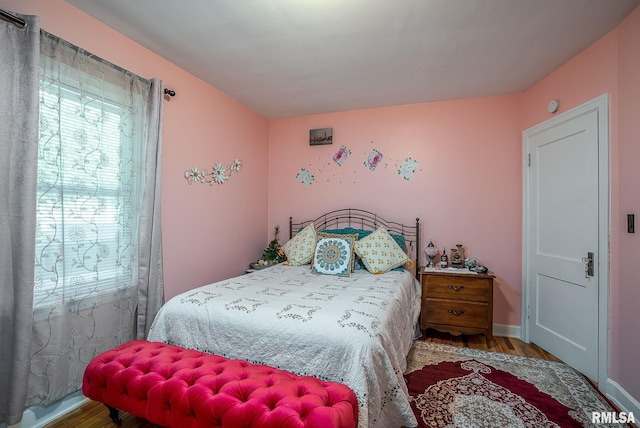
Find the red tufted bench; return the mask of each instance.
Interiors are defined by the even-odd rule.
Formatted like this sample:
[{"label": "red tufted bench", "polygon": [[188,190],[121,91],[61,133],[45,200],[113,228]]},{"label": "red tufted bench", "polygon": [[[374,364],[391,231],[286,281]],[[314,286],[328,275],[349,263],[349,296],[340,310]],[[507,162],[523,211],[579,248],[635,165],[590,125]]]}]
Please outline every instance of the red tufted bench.
[{"label": "red tufted bench", "polygon": [[304,377],[263,365],[258,365],[160,343],[136,340],[96,356],[85,370],[82,389],[85,396],[105,404],[109,409],[112,420],[119,424],[118,408],[161,426],[181,428],[195,427],[256,428],[304,428],[355,427],[357,423],[357,400],[352,390],[342,384],[322,381],[312,377]]}]

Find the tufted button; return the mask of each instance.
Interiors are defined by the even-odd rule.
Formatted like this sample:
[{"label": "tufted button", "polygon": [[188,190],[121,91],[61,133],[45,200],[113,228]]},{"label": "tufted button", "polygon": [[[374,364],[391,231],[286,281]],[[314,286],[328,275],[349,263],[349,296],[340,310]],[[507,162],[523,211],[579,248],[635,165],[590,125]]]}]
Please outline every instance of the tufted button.
[{"label": "tufted button", "polygon": [[306,388],[302,385],[298,385],[297,396],[299,397],[303,397],[307,392]]},{"label": "tufted button", "polygon": [[210,389],[213,395],[215,395],[219,393],[221,388],[224,385],[220,383],[215,383],[211,386],[210,384]]},{"label": "tufted button", "polygon": [[301,410],[299,415],[300,419],[304,421],[304,419],[306,419],[308,415],[308,412],[306,408],[304,406]]},{"label": "tufted button", "polygon": [[276,397],[270,396],[266,404],[269,409],[269,410],[273,411],[277,406],[279,402],[280,401],[275,398]]}]

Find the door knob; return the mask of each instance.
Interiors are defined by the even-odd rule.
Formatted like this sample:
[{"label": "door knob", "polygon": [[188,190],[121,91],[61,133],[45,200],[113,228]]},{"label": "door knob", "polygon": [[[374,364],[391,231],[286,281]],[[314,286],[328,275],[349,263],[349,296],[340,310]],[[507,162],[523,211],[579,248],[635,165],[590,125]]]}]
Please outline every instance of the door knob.
[{"label": "door knob", "polygon": [[594,253],[592,252],[588,252],[587,257],[582,257],[582,261],[585,265],[585,276],[586,278],[593,277],[594,275],[594,270],[593,263]]}]

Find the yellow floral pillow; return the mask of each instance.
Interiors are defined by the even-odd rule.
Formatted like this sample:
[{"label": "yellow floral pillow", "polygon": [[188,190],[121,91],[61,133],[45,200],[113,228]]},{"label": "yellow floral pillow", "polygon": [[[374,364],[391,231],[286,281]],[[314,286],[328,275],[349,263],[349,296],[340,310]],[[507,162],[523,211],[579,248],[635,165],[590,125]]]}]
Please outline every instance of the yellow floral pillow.
[{"label": "yellow floral pillow", "polygon": [[381,274],[403,265],[410,261],[409,257],[405,253],[385,228],[379,227],[376,231],[356,242],[355,247],[355,252],[361,259],[367,270],[374,274]]},{"label": "yellow floral pillow", "polygon": [[315,249],[317,236],[317,232],[313,223],[311,223],[299,232],[291,239],[284,244],[282,248],[286,255],[289,265],[298,266],[308,264],[311,262]]}]

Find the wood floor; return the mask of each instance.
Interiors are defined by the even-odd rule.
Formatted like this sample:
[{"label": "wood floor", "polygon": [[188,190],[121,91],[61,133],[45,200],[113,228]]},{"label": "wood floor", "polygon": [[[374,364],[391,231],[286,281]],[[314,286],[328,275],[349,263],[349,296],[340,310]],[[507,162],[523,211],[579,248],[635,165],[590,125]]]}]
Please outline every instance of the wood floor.
[{"label": "wood floor", "polygon": [[[470,336],[463,335],[458,337],[447,334],[429,330],[429,336],[426,340],[430,342],[460,346],[539,358],[548,360],[559,361],[557,358],[533,344],[528,344],[518,339],[499,337],[494,337],[489,347],[487,345],[484,336],[480,335]],[[109,428],[117,426],[108,418],[108,412],[105,406],[96,402],[90,402],[52,423],[48,424],[46,428]],[[122,423],[121,428],[154,428],[158,426],[124,412],[120,412]]]}]

